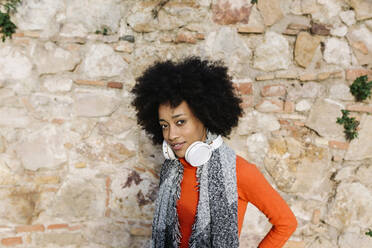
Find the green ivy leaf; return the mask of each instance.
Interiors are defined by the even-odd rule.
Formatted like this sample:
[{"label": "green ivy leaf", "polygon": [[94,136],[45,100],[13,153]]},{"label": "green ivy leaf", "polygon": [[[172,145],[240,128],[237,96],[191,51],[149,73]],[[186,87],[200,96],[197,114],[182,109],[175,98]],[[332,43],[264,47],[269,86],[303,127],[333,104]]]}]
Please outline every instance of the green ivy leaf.
[{"label": "green ivy leaf", "polygon": [[350,91],[354,96],[357,101],[362,101],[366,99],[371,96],[372,81],[371,81],[367,83],[367,81],[368,79],[366,74],[355,79],[353,83],[350,87]]}]

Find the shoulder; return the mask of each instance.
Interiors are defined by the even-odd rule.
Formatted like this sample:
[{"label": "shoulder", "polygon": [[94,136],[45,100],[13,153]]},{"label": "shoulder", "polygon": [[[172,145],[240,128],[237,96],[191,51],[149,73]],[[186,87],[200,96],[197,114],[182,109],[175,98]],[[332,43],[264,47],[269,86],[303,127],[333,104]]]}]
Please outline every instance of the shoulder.
[{"label": "shoulder", "polygon": [[258,170],[255,164],[249,162],[240,156],[238,155],[236,155],[236,167],[237,173],[242,172],[252,172]]},{"label": "shoulder", "polygon": [[236,155],[236,173],[238,182],[246,184],[251,183],[251,184],[260,183],[263,181],[267,181],[263,175],[260,170],[259,170],[255,164],[249,162],[240,156]]}]

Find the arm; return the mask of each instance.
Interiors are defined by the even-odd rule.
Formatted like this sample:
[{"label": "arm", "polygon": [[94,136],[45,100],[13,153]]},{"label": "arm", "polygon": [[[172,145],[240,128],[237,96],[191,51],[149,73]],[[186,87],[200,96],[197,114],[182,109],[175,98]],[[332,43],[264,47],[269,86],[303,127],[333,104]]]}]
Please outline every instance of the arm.
[{"label": "arm", "polygon": [[237,172],[238,194],[242,199],[252,203],[254,205],[262,212],[263,212],[273,226],[270,231],[260,243],[258,248],[278,248],[282,247],[296,229],[297,225],[296,219],[289,207],[276,190],[272,188],[272,187],[257,168],[255,165],[249,163],[241,157],[237,157]]}]

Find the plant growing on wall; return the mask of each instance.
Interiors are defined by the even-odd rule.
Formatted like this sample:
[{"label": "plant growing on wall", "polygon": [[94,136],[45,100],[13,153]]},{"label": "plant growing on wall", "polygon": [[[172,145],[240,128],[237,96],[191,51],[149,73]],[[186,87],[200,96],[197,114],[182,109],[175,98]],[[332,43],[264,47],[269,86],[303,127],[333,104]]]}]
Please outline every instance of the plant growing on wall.
[{"label": "plant growing on wall", "polygon": [[365,233],[366,235],[372,237],[372,230],[370,229],[369,228],[368,232]]},{"label": "plant growing on wall", "polygon": [[371,96],[372,81],[371,81],[367,83],[367,75],[363,75],[365,76],[361,76],[355,79],[353,83],[350,87],[350,91],[354,96],[357,101],[362,101],[366,99]]},{"label": "plant growing on wall", "polygon": [[256,3],[257,5],[258,0],[251,0],[251,4],[255,4]]},{"label": "plant growing on wall", "polygon": [[16,12],[17,5],[22,2],[20,1],[22,0],[8,0],[4,3],[0,2],[0,33],[2,33],[2,41],[5,42],[6,37],[12,38],[12,34],[15,33],[17,26],[12,22],[10,18],[10,14]]},{"label": "plant growing on wall", "polygon": [[357,121],[354,117],[350,117],[348,116],[350,112],[347,110],[341,110],[342,114],[342,117],[337,118],[337,123],[343,125],[344,127],[344,132],[347,140],[351,141],[353,139],[357,137],[358,137],[357,128],[359,125],[359,121]]}]

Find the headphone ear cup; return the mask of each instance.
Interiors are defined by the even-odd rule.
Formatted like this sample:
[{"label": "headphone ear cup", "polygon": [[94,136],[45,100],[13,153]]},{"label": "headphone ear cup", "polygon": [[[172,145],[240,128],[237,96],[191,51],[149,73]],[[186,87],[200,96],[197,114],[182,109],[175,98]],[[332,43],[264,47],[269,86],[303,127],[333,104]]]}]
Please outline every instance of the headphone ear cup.
[{"label": "headphone ear cup", "polygon": [[162,148],[163,154],[166,160],[167,159],[176,159],[176,157],[172,149],[169,145],[164,139],[163,141]]},{"label": "headphone ear cup", "polygon": [[201,166],[201,165],[207,163],[210,158],[212,154],[212,147],[209,145],[205,143],[200,141],[197,141],[190,145],[186,151],[185,156],[186,161],[189,162],[192,166],[197,167]]}]

